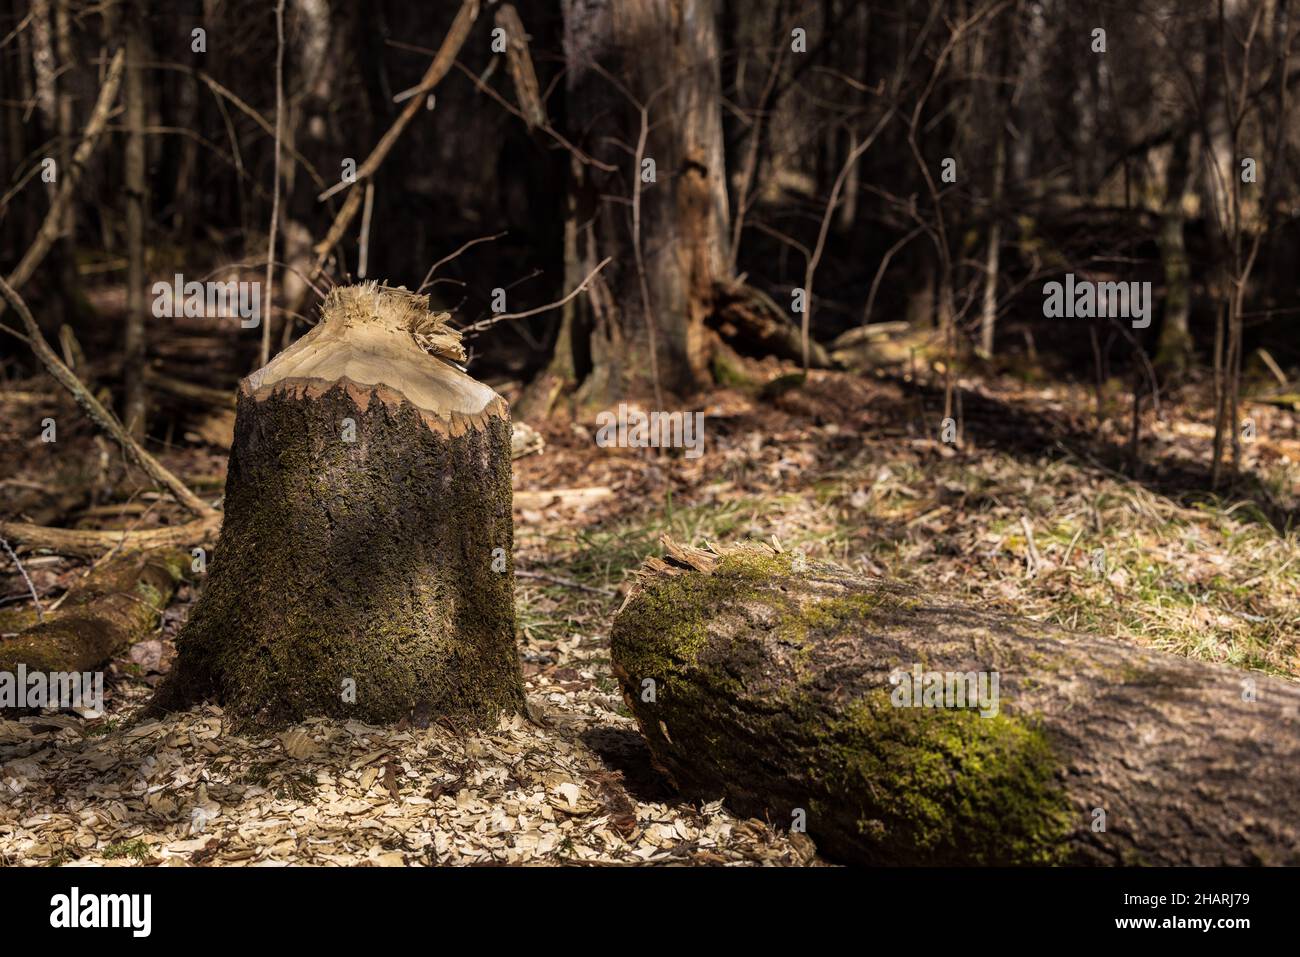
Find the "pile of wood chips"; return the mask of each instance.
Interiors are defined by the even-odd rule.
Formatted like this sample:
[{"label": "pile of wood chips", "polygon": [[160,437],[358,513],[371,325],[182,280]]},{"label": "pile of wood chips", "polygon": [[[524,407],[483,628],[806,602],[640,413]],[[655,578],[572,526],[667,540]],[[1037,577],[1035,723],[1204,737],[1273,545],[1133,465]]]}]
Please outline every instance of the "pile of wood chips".
[{"label": "pile of wood chips", "polygon": [[622,702],[585,681],[573,691],[550,690],[529,678],[529,715],[503,720],[495,731],[467,734],[435,726],[380,727],[313,719],[263,741],[230,734],[220,708],[211,705],[134,726],[124,719],[148,696],[146,687],[120,689],[106,716],[93,723],[71,715],[45,715],[0,722],[0,864],[15,865],[410,865],[502,863],[517,864],[803,864],[815,860],[810,841],[732,816],[717,802],[699,806],[673,799],[667,790],[641,801],[587,740],[611,740],[638,747],[633,721],[614,712]]}]

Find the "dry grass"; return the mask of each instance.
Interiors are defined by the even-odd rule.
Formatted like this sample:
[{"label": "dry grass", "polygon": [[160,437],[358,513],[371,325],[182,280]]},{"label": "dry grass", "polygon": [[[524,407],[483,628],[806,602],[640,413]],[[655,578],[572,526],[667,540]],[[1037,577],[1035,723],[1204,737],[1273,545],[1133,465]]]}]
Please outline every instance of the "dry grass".
[{"label": "dry grass", "polygon": [[[0,863],[169,864],[695,863],[799,863],[814,859],[807,840],[676,797],[651,769],[609,670],[607,631],[634,569],[665,532],[684,542],[779,538],[783,545],[992,607],[1191,656],[1300,678],[1300,542],[1242,501],[1165,495],[1095,465],[1094,451],[1068,442],[1028,451],[985,423],[968,422],[962,449],[936,443],[937,414],[897,385],[820,373],[805,386],[769,400],[729,391],[709,397],[706,455],[697,461],[635,450],[595,449],[589,431],[567,422],[534,423],[546,436],[547,452],[515,463],[519,489],[608,485],[616,494],[595,504],[517,512],[518,607],[520,643],[532,716],[468,737],[439,727],[380,728],[312,720],[277,738],[257,741],[231,735],[213,706],[142,725],[132,717],[170,656],[169,638],[186,608],[172,609],[161,646],[116,663],[110,714],[96,723],[61,714],[0,725]],[[1278,413],[1265,422],[1250,461],[1280,499],[1296,494],[1298,455],[1266,436],[1294,430],[1295,422]],[[1195,408],[1170,412],[1170,425],[1152,427],[1152,457],[1196,450]],[[1036,417],[1079,402],[1068,390],[1007,389],[1000,396]]]}]

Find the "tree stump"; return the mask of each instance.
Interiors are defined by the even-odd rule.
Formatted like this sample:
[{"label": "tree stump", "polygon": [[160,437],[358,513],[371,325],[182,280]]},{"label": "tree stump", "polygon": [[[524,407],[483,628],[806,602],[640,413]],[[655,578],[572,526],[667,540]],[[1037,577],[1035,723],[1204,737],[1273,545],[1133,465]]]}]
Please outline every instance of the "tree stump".
[{"label": "tree stump", "polygon": [[718,554],[668,543],[669,559],[649,559],[611,631],[613,667],[658,766],[692,797],[725,799],[734,810],[788,826],[802,824],[828,857],[865,864],[1109,864],[1220,865],[1300,863],[1300,684],[1066,631],[1025,619],[990,614],[935,599],[903,586],[767,549],[751,548]]},{"label": "tree stump", "polygon": [[480,726],[523,707],[522,680],[514,633],[511,489],[511,428],[506,401],[455,365],[465,360],[458,333],[428,309],[426,297],[367,283],[330,292],[316,328],[241,383],[226,489],[224,521],[205,589],[177,640],[177,667],[156,700],[157,709],[179,708],[206,697],[219,700],[236,719],[280,726],[313,713],[385,723],[412,713]]}]

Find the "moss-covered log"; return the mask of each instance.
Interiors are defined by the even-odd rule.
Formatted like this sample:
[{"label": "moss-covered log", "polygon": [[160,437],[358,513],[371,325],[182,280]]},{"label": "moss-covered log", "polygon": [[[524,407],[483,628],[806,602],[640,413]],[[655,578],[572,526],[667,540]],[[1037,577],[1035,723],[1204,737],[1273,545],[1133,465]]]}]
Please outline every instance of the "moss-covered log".
[{"label": "moss-covered log", "polygon": [[669,560],[650,559],[616,620],[611,638],[614,669],[657,763],[688,795],[725,800],[737,811],[788,825],[802,823],[828,857],[867,864],[1300,864],[1300,684],[946,603],[902,586],[768,549],[748,548],[719,555],[669,544]]},{"label": "moss-covered log", "polygon": [[208,697],[222,701],[237,719],[279,725],[315,713],[385,723],[414,710],[477,725],[523,707],[522,682],[514,635],[511,488],[511,426],[505,401],[454,364],[465,359],[455,332],[427,309],[427,298],[371,284],[332,291],[317,328],[241,383],[225,499],[225,518],[203,593],[177,641],[178,664],[156,699],[156,708],[175,708]]},{"label": "moss-covered log", "polygon": [[73,586],[56,610],[46,611],[41,621],[34,609],[9,610],[0,615],[0,673],[17,674],[20,664],[30,672],[85,672],[94,670],[135,643],[150,636],[190,562],[186,554],[172,550],[159,550],[146,553],[133,552],[115,556],[91,571],[87,577]]}]

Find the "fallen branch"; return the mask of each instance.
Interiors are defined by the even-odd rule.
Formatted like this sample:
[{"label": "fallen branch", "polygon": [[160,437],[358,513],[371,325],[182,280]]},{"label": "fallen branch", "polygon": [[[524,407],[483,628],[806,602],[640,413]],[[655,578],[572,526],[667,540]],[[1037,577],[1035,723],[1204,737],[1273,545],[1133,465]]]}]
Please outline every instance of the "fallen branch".
[{"label": "fallen branch", "polygon": [[[513,506],[517,509],[536,509],[554,506],[566,507],[579,506],[584,507],[613,497],[614,491],[606,485],[581,488],[561,488],[537,491],[533,490],[514,491],[513,496]],[[0,524],[0,532],[5,527]]]},{"label": "fallen branch", "polygon": [[53,377],[72,394],[77,403],[95,423],[111,435],[122,447],[128,458],[139,466],[156,482],[169,490],[182,505],[194,514],[204,517],[220,516],[218,511],[202,500],[131,437],[114,413],[104,407],[54,352],[42,334],[25,302],[6,280],[0,278],[0,294],[14,307],[26,331],[31,348]]},{"label": "fallen branch", "polygon": [[214,388],[164,375],[151,367],[145,367],[144,380],[147,387],[166,394],[217,408],[234,410],[236,406],[236,389],[227,390]]},{"label": "fallen branch", "polygon": [[180,525],[152,529],[130,530],[80,530],[49,527],[20,522],[0,521],[0,535],[14,542],[33,548],[45,549],[65,555],[95,558],[114,550],[132,551],[168,547],[193,547],[212,542],[220,528],[221,518],[220,512],[212,516]]},{"label": "fallen branch", "polygon": [[[736,351],[753,355],[768,355],[802,361],[803,345],[800,326],[762,290],[741,281],[723,281],[714,284],[714,307],[709,322]],[[828,368],[832,364],[826,348],[814,340],[808,342],[810,364],[815,368]]]}]

